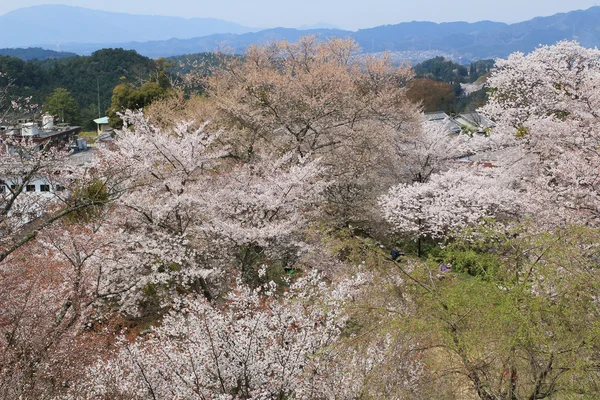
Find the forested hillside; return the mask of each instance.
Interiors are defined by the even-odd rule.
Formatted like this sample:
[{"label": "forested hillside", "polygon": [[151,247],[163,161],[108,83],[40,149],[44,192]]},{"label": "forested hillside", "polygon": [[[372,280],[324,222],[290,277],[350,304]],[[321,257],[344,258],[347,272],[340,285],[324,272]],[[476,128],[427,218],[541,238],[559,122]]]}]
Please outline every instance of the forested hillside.
[{"label": "forested hillside", "polygon": [[[191,90],[202,90],[200,82],[188,80],[184,82],[181,78],[193,72],[204,75],[225,61],[240,58],[239,56],[204,53],[191,54],[155,61],[139,55],[134,51],[127,51],[120,49],[102,49],[89,56],[77,56],[24,61],[15,57],[0,56],[0,71],[5,72],[15,79],[12,93],[21,97],[32,96],[32,101],[41,106],[56,88],[65,88],[78,104],[78,111],[69,114],[76,117],[72,123],[83,124],[88,131],[95,127],[91,121],[100,115],[104,116],[111,105],[114,87],[126,88],[141,87],[143,83],[149,81],[151,73],[162,68],[168,74],[170,79],[189,94]],[[460,84],[475,82],[490,71],[493,65],[491,60],[474,62],[466,66],[461,65],[441,57],[437,57],[414,66],[415,79],[410,82],[408,96],[416,102],[422,102],[424,111],[444,111],[450,113],[457,113],[467,110],[473,110],[483,105],[487,88],[481,87],[473,93],[465,94]],[[116,109],[121,111],[124,104],[143,106],[146,102],[141,98],[154,98],[159,95],[157,91],[146,86],[140,93],[126,93],[119,89]],[[98,96],[100,101],[100,108],[98,108]]]},{"label": "forested hillside", "polygon": [[454,62],[441,57],[436,57],[414,66],[415,78],[408,85],[408,97],[415,102],[421,102],[424,112],[444,111],[449,114],[460,113],[466,111],[474,111],[485,104],[487,100],[486,94],[489,88],[484,84],[487,76],[491,71],[494,65],[494,60],[482,60],[473,62],[466,66]]},{"label": "forested hillside", "polygon": [[32,102],[41,106],[49,95],[57,88],[63,88],[68,90],[78,104],[80,114],[76,121],[68,121],[77,124],[83,124],[90,128],[94,127],[91,121],[100,115],[104,116],[110,105],[113,89],[124,79],[129,82],[138,83],[147,80],[149,76],[157,67],[156,62],[146,57],[141,56],[134,51],[118,49],[104,49],[94,52],[90,57],[79,56],[56,59],[36,60],[24,61],[16,57],[0,56],[0,71],[14,79],[12,94],[21,97],[32,96]]}]

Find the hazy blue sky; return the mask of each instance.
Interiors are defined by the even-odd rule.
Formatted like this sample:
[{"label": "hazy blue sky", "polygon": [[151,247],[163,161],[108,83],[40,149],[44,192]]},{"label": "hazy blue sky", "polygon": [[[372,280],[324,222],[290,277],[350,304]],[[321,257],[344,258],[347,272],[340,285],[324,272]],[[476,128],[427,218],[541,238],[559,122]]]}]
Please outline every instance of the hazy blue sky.
[{"label": "hazy blue sky", "polygon": [[[346,29],[354,29],[417,20],[425,20],[437,22],[490,20],[505,22],[516,22],[526,20],[536,16],[547,16],[555,13],[588,8],[597,4],[600,0],[490,0],[420,0],[416,1],[388,0],[298,0],[292,1],[272,0],[62,0],[56,3],[120,12],[191,17],[212,17],[240,23],[248,26],[267,27],[283,26],[294,27],[305,24],[311,24],[321,21],[330,23]],[[0,16],[14,9],[50,2],[41,0],[0,0]]]}]

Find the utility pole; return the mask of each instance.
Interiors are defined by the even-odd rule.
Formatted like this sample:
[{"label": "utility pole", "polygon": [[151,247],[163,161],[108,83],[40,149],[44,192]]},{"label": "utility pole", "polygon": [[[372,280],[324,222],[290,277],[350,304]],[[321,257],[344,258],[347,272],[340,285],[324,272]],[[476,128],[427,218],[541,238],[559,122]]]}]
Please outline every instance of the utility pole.
[{"label": "utility pole", "polygon": [[98,118],[100,118],[102,117],[101,114],[100,99],[99,88],[99,79],[97,76],[97,91],[98,109]]}]

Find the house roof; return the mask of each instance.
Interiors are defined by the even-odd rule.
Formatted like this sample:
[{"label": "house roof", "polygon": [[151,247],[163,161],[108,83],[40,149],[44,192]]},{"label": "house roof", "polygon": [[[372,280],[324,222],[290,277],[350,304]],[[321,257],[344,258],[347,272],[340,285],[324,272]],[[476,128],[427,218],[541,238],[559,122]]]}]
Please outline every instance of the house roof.
[{"label": "house roof", "polygon": [[109,117],[103,117],[94,120],[95,123],[100,125],[101,124],[108,124],[109,122]]},{"label": "house roof", "polygon": [[429,121],[445,120],[451,118],[446,113],[442,111],[437,111],[439,112],[430,112],[424,113],[424,118],[428,121]]},{"label": "house roof", "polygon": [[461,113],[455,119],[462,124],[468,125],[472,127],[477,129],[489,127],[493,127],[494,126],[493,122],[489,120],[485,117],[478,113],[474,111],[473,112]]},{"label": "house roof", "polygon": [[444,112],[441,111],[437,112],[430,112],[424,114],[424,120],[435,123],[443,124],[444,128],[448,131],[452,133],[460,133],[461,129],[460,125],[452,118]]}]

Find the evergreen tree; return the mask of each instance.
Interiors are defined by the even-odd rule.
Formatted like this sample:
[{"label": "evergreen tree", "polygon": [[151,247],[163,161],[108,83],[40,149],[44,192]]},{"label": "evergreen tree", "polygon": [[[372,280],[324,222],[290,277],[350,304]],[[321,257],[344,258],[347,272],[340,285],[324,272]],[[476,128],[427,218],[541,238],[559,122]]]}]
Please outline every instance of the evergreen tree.
[{"label": "evergreen tree", "polygon": [[43,111],[58,117],[61,122],[66,122],[75,125],[81,123],[81,121],[78,104],[70,92],[70,91],[64,88],[57,88],[45,100],[43,107]]}]

